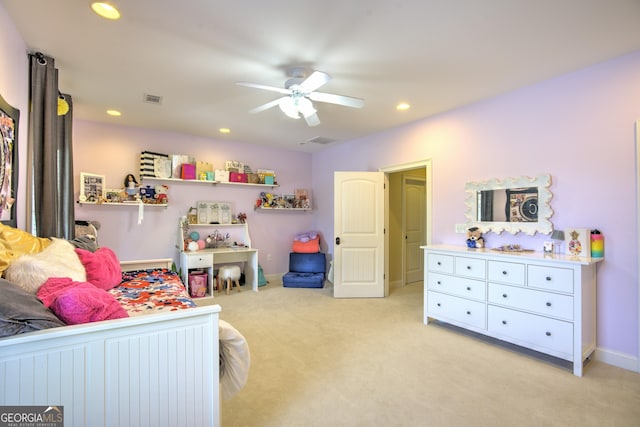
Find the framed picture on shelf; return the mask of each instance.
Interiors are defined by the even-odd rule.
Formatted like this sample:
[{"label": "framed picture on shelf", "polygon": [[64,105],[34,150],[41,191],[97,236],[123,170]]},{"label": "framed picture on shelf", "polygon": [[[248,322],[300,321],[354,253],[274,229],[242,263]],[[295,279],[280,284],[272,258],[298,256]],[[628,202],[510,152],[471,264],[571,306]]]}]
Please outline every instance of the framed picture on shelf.
[{"label": "framed picture on shelf", "polygon": [[15,227],[17,226],[16,213],[16,205],[18,174],[18,160],[17,156],[18,150],[17,144],[18,140],[19,116],[19,110],[11,106],[0,95],[0,219],[2,223]]},{"label": "framed picture on shelf", "polygon": [[311,207],[311,200],[309,196],[309,193],[307,189],[296,189],[295,192],[295,208],[310,209]]},{"label": "framed picture on shelf", "polygon": [[80,191],[79,200],[83,202],[97,202],[106,196],[105,187],[105,178],[103,175],[99,175],[82,172],[80,174]]},{"label": "framed picture on shelf", "polygon": [[282,207],[287,208],[295,208],[295,195],[293,194],[284,194],[283,196],[284,206]]},{"label": "framed picture on shelf", "polygon": [[105,197],[107,202],[110,203],[119,203],[123,201],[123,190],[119,189],[106,189],[105,192]]}]

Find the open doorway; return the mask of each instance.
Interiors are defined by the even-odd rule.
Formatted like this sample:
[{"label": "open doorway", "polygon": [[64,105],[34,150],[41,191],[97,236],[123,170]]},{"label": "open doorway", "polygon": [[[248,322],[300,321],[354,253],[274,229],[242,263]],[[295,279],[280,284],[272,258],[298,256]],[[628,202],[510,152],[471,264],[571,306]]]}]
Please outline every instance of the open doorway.
[{"label": "open doorway", "polygon": [[389,288],[400,287],[423,280],[424,256],[420,247],[430,243],[431,237],[431,160],[425,160],[416,162],[388,167],[380,169],[387,174],[389,185],[389,202],[385,213],[388,217],[388,247],[384,252],[387,259]]}]

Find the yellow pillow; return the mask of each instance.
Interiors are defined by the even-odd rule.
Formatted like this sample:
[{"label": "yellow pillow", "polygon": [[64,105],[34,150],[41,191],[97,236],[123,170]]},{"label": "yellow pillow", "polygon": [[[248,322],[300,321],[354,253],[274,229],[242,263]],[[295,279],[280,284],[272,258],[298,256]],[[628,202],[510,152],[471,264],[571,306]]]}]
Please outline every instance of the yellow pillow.
[{"label": "yellow pillow", "polygon": [[32,254],[40,252],[50,244],[51,240],[47,238],[36,237],[29,233],[0,223],[0,274],[5,271],[13,260],[25,254]]}]

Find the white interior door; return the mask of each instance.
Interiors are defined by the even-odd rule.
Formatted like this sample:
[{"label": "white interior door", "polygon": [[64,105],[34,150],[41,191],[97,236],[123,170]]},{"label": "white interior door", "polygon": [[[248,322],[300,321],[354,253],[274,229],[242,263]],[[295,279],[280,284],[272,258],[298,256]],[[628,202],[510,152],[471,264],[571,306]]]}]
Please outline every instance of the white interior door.
[{"label": "white interior door", "polygon": [[424,266],[424,257],[423,252],[420,246],[424,245],[426,241],[425,224],[426,226],[425,213],[425,180],[418,177],[405,176],[403,182],[404,216],[405,220],[404,223],[405,245],[404,252],[405,276],[405,284],[417,282],[423,280]]},{"label": "white interior door", "polygon": [[383,172],[334,172],[334,183],[334,297],[385,297],[385,258],[384,254],[385,242],[385,176]]}]

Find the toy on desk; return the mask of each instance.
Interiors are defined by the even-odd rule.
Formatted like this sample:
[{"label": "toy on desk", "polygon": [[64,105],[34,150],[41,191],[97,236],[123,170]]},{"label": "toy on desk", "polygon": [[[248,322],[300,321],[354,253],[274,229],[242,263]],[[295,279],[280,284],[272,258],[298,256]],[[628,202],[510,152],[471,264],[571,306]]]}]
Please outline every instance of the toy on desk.
[{"label": "toy on desk", "polygon": [[472,227],[467,230],[467,238],[466,243],[468,248],[483,248],[485,243],[483,238],[482,233],[478,227]]},{"label": "toy on desk", "polygon": [[225,242],[231,238],[230,233],[223,234],[216,230],[213,233],[206,237],[205,242],[207,248],[216,248],[221,246],[225,246]]}]

